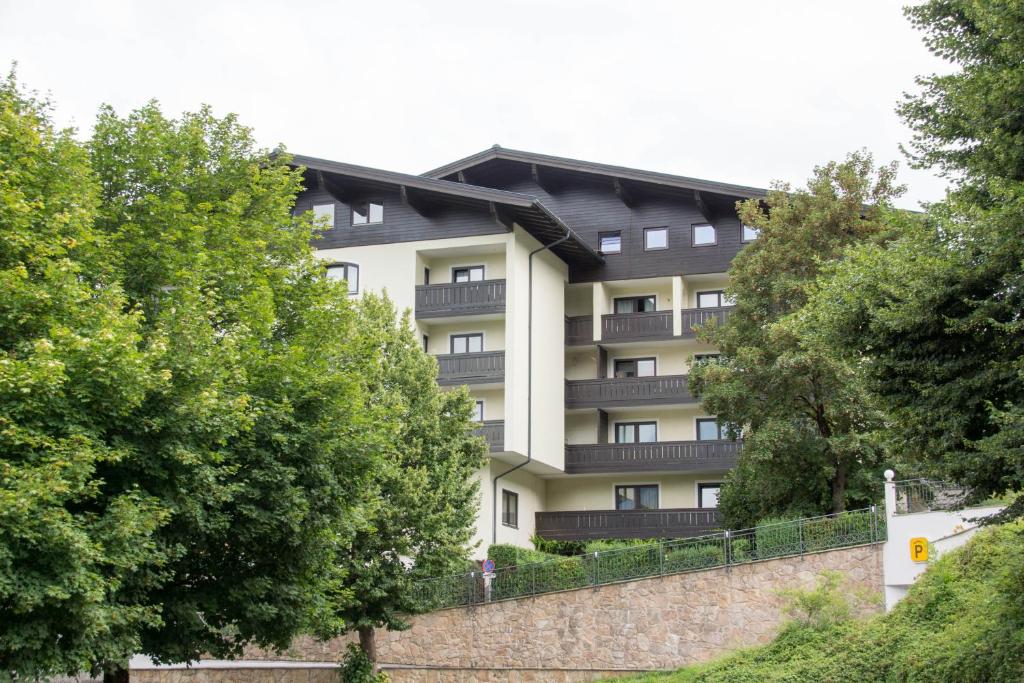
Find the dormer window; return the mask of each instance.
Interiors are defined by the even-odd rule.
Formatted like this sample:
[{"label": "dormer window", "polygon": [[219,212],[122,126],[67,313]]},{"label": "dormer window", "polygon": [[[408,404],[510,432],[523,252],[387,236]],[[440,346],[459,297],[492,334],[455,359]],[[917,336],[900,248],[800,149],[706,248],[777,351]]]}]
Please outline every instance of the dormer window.
[{"label": "dormer window", "polygon": [[717,244],[717,232],[715,227],[710,224],[699,224],[693,226],[693,246],[708,246]]},{"label": "dormer window", "polygon": [[365,201],[363,202],[357,202],[352,204],[352,225],[357,225],[378,224],[383,222],[383,204],[378,201]]},{"label": "dormer window", "polygon": [[327,275],[329,279],[347,281],[348,285],[348,294],[353,295],[358,294],[359,288],[359,265],[348,263],[335,263],[327,266]]}]

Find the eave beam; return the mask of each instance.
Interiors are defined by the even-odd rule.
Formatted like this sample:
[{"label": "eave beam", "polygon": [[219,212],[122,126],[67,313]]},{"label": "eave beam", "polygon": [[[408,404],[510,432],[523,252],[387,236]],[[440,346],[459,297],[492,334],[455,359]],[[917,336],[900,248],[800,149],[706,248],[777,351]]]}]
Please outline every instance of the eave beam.
[{"label": "eave beam", "polygon": [[713,223],[713,217],[700,191],[694,189],[694,200],[697,208],[707,223]]},{"label": "eave beam", "polygon": [[556,189],[544,171],[536,164],[530,164],[531,178],[535,184],[536,184],[548,194],[554,194]]},{"label": "eave beam", "polygon": [[636,200],[635,196],[624,184],[620,178],[613,178],[613,186],[616,195],[625,206],[632,208],[636,205]]},{"label": "eave beam", "polygon": [[403,184],[400,188],[401,203],[410,208],[421,216],[425,217],[429,215],[430,211],[430,207],[426,204],[412,191]]},{"label": "eave beam", "polygon": [[500,226],[509,231],[513,231],[513,222],[502,209],[497,206],[495,202],[488,202],[490,214],[495,223]]}]

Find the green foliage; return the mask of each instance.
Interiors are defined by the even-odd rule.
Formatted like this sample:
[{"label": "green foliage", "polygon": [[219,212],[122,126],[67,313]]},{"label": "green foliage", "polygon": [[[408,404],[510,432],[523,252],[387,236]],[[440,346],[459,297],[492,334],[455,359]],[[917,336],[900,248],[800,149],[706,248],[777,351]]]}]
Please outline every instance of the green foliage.
[{"label": "green foliage", "polygon": [[760,229],[760,238],[743,249],[730,265],[730,292],[736,299],[736,308],[723,325],[707,325],[700,336],[722,350],[720,361],[695,365],[689,378],[706,411],[742,428],[744,443],[738,466],[726,478],[719,505],[732,528],[749,527],[768,514],[810,515],[870,504],[875,495],[870,486],[879,469],[880,447],[871,438],[871,428],[882,420],[861,380],[858,367],[824,348],[806,344],[799,322],[817,273],[826,262],[841,258],[845,248],[855,243],[887,239],[891,223],[890,201],[903,190],[894,184],[895,165],[876,168],[869,153],[851,154],[845,161],[816,168],[806,190],[791,192],[788,186],[779,186],[763,200],[751,200],[738,205],[744,223]]},{"label": "green foliage", "polygon": [[538,551],[552,554],[568,556],[584,553],[586,549],[586,543],[582,541],[564,541],[545,539],[535,534],[531,538],[531,542]]},{"label": "green foliage", "polygon": [[348,643],[340,671],[340,678],[343,683],[388,683],[389,677],[383,672],[374,673],[374,663],[357,643]]},{"label": "green foliage", "polygon": [[651,675],[626,681],[678,683],[798,683],[884,681],[914,681],[918,683],[1007,683],[1024,680],[1024,574],[1019,570],[1024,562],[1024,521],[984,530],[961,549],[951,552],[930,566],[891,613],[864,620],[849,619],[850,608],[867,598],[840,585],[835,577],[823,576],[815,590],[787,592],[789,613],[795,618],[770,644],[734,653],[714,662],[663,675]]},{"label": "green foliage", "polygon": [[173,552],[158,541],[155,533],[171,513],[166,504],[133,481],[109,491],[103,473],[132,457],[132,450],[118,438],[151,393],[166,390],[167,378],[155,370],[164,353],[160,347],[143,343],[141,316],[130,305],[109,270],[110,243],[92,227],[99,204],[99,187],[92,176],[86,153],[68,131],[54,131],[48,105],[21,91],[12,73],[0,86],[0,296],[0,677],[19,674],[27,679],[54,673],[76,673],[109,659],[121,660],[139,647],[138,630],[160,622],[160,606],[145,589],[167,578],[167,563]]}]

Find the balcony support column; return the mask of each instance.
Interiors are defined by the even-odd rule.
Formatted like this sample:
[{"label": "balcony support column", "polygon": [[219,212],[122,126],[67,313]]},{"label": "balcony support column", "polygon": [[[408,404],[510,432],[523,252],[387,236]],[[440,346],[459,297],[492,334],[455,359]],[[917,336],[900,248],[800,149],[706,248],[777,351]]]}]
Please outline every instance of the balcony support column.
[{"label": "balcony support column", "polygon": [[685,307],[685,293],[682,275],[672,276],[672,301],[676,303],[673,306],[673,336],[681,336],[682,332],[682,316],[681,309]]}]

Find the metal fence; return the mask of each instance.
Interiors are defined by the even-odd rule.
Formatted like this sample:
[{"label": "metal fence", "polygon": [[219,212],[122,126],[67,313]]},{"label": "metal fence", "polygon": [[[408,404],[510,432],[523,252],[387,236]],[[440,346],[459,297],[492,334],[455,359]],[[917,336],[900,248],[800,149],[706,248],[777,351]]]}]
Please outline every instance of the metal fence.
[{"label": "metal fence", "polygon": [[966,505],[969,495],[969,489],[941,481],[922,479],[913,479],[894,482],[896,498],[896,503],[893,514],[906,514],[931,511],[963,509]]},{"label": "metal fence", "polygon": [[720,567],[884,541],[886,537],[885,516],[877,507],[865,509],[818,517],[801,519],[736,531],[728,531],[697,537],[639,544],[622,548],[497,569],[487,579],[479,572],[421,580],[414,584],[414,599],[426,611],[529,596],[543,593],[595,586],[623,581]]}]

